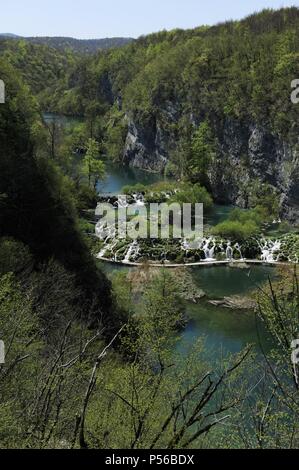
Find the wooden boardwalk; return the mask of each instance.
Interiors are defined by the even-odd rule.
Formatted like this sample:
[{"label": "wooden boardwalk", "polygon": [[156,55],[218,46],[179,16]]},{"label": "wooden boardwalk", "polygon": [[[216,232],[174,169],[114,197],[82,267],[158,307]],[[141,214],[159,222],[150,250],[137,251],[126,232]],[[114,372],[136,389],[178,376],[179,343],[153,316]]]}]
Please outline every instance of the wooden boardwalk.
[{"label": "wooden boardwalk", "polygon": [[194,267],[206,267],[221,266],[253,265],[278,266],[290,266],[295,265],[298,263],[284,262],[269,262],[258,260],[243,260],[221,261],[203,261],[191,263],[180,264],[162,263],[149,262],[143,263],[131,262],[115,261],[104,257],[98,258],[97,256],[97,260],[121,266],[135,267],[139,267],[145,264],[150,267],[162,268],[166,268],[171,269],[171,268]]}]

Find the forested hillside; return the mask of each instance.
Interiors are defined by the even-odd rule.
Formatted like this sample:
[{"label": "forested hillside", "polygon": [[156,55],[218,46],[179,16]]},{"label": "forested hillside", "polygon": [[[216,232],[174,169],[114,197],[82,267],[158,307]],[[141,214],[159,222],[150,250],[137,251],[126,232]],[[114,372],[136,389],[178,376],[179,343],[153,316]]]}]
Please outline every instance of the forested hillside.
[{"label": "forested hillside", "polygon": [[82,54],[93,54],[99,51],[123,46],[133,41],[133,38],[117,38],[89,39],[85,40],[68,37],[22,37],[11,34],[6,33],[0,34],[0,38],[18,40],[22,40],[29,44],[35,44],[48,46],[61,52],[70,52]]},{"label": "forested hillside", "polygon": [[192,147],[196,138],[205,148],[206,140],[213,144],[205,155],[205,170],[213,196],[217,201],[234,203],[246,208],[249,195],[247,189],[253,179],[275,186],[280,193],[282,210],[291,220],[298,220],[299,208],[297,152],[298,120],[298,108],[290,100],[292,80],[299,76],[299,11],[296,7],[277,11],[265,11],[238,22],[230,22],[213,27],[203,27],[188,31],[176,30],[143,37],[123,48],[105,52],[79,63],[68,77],[67,92],[56,94],[56,99],[51,104],[53,109],[68,114],[86,114],[92,119],[102,120],[106,150],[113,159],[138,167],[156,171],[166,171],[198,182],[202,169],[202,156],[192,157]]},{"label": "forested hillside", "polygon": [[25,83],[29,86],[32,93],[36,96],[43,107],[43,102],[50,98],[55,92],[59,83],[63,83],[64,80],[71,67],[75,65],[76,57],[70,52],[63,53],[47,46],[30,44],[22,40],[2,40],[0,37],[0,57],[7,62],[20,73]]},{"label": "forested hillside", "polygon": [[[57,271],[47,275],[47,283],[57,283],[57,289],[65,276],[73,279],[73,299],[68,302],[69,315],[75,314],[89,321],[106,321],[111,324],[110,312],[111,304],[109,283],[96,267],[78,229],[75,190],[71,182],[61,172],[58,166],[47,158],[46,148],[42,146],[43,138],[43,129],[39,117],[39,106],[15,70],[1,58],[0,66],[2,79],[6,82],[6,96],[7,104],[0,107],[0,115],[0,235],[4,250],[7,243],[13,247],[7,250],[7,266],[2,258],[2,273],[13,268],[20,274],[39,273],[42,277],[54,262],[57,266]],[[55,294],[50,290],[45,289],[44,296]],[[62,294],[59,301],[65,302],[64,293]],[[51,316],[51,312],[44,311],[45,316]]]},{"label": "forested hillside", "polygon": [[[293,341],[298,335],[298,270],[292,261],[298,260],[299,246],[297,229],[278,221],[281,212],[292,221],[299,220],[298,107],[290,102],[291,81],[299,76],[299,9],[261,12],[242,21],[184,31],[162,32],[141,38],[123,47],[84,56],[17,39],[0,41],[0,78],[5,84],[5,103],[0,103],[0,339],[5,347],[5,361],[0,364],[0,448],[118,449],[299,448],[299,403],[298,363],[290,361]],[[116,261],[121,252],[126,263],[130,261],[132,240],[122,239],[107,243],[95,237],[95,207],[101,198],[98,183],[102,183],[114,162],[163,173],[173,178],[150,185],[127,186],[121,190],[142,207],[151,202],[204,203],[206,211],[213,210],[213,201],[236,204],[251,211],[231,210],[223,223],[205,224],[204,246],[195,250],[199,260],[229,265],[201,271],[200,276],[186,267],[194,255],[185,241],[176,249],[171,240],[145,240],[144,256],[136,268],[103,271],[105,251]],[[286,263],[276,271],[268,266],[260,266],[266,276],[255,278],[256,268],[246,262],[275,264],[280,255]],[[46,111],[81,118],[68,125],[61,124],[61,116],[42,116]],[[283,229],[284,242],[274,243],[267,230]],[[159,269],[171,261],[181,262],[182,268]],[[149,265],[160,248],[163,264]],[[248,287],[240,296],[232,279]],[[199,320],[200,334],[193,335],[192,326]],[[253,338],[248,329],[255,328],[254,345],[247,345]],[[211,273],[210,285],[201,285]],[[207,331],[212,343],[200,335]],[[265,284],[271,270],[273,281]]]},{"label": "forested hillside", "polygon": [[[184,303],[173,276],[163,272],[149,281],[142,305],[142,319],[133,315],[135,302],[126,273],[116,276],[111,284],[96,265],[89,251],[79,215],[95,205],[93,198],[92,178],[80,178],[80,155],[71,155],[77,162],[77,172],[72,179],[68,174],[66,145],[63,161],[60,155],[49,151],[49,128],[39,120],[39,106],[15,68],[0,58],[1,79],[6,83],[6,102],[0,106],[0,326],[1,347],[5,344],[5,362],[0,363],[0,448],[113,448],[174,447],[191,445],[218,423],[210,418],[234,406],[226,385],[249,355],[249,348],[229,360],[230,367],[222,365],[220,378],[218,372],[206,374],[204,362],[187,360],[182,374],[180,367],[180,357],[173,357],[171,351],[175,343],[178,327],[183,324]],[[89,139],[82,171],[91,170],[84,162],[94,160],[95,140]],[[181,430],[176,431],[177,412],[173,415],[174,407],[190,410],[188,417],[183,410]],[[212,400],[220,386],[223,390],[221,404]],[[138,397],[133,416],[126,403]],[[197,344],[195,355],[202,351],[202,344]],[[165,420],[172,424],[171,429],[164,424]],[[98,160],[96,177],[101,166]],[[90,224],[84,219],[84,228]],[[128,398],[121,399],[119,392]]]}]

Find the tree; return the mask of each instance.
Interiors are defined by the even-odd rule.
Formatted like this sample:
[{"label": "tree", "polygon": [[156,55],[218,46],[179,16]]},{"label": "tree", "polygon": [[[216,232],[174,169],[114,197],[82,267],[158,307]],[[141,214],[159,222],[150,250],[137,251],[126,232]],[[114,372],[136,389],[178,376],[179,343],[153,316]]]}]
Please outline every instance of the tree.
[{"label": "tree", "polygon": [[59,144],[60,139],[61,141],[61,136],[62,130],[57,118],[55,116],[53,119],[51,118],[49,123],[45,122],[45,126],[48,132],[49,139],[48,140],[49,153],[52,159],[54,160],[58,157],[57,153]]},{"label": "tree", "polygon": [[[255,390],[253,396],[249,394],[237,413],[236,422],[243,446],[250,448],[292,448],[297,449],[299,445],[299,389],[298,342],[299,323],[298,316],[299,295],[298,268],[292,268],[288,266],[279,268],[279,280],[271,280],[264,286],[257,291],[255,296],[258,304],[256,315],[262,320],[262,327],[260,322],[256,321],[260,346],[264,360],[255,361],[249,365],[248,374],[250,386]],[[266,328],[268,334],[267,341],[263,340],[261,333],[261,328]],[[252,386],[252,377],[255,377],[256,386]]]},{"label": "tree", "polygon": [[240,386],[233,394],[231,384],[241,365],[249,354],[250,348],[211,370],[201,358],[205,343],[200,339],[189,356],[174,353],[174,348],[184,310],[184,305],[178,294],[178,287],[170,273],[164,270],[156,275],[147,286],[142,305],[131,318],[122,338],[122,347],[130,359],[125,362],[111,358],[106,361],[99,370],[98,385],[94,387],[93,399],[89,401],[85,433],[88,438],[88,446],[98,448],[165,449],[186,448],[200,445],[201,439],[205,439],[210,431],[229,419],[228,410],[232,410],[240,400]]},{"label": "tree", "polygon": [[83,174],[88,177],[88,182],[89,186],[96,187],[98,181],[105,177],[105,166],[103,162],[99,158],[99,143],[94,139],[89,139],[87,145],[87,150],[83,162],[82,168]]},{"label": "tree", "polygon": [[204,120],[194,134],[192,139],[191,146],[191,158],[190,165],[189,169],[190,179],[195,182],[199,182],[205,186],[209,186],[209,182],[208,173],[211,163],[215,155],[215,143],[209,123]]},{"label": "tree", "polygon": [[184,184],[180,185],[175,195],[170,198],[169,201],[170,204],[175,203],[181,204],[188,203],[194,205],[198,203],[203,205],[206,212],[212,209],[213,205],[213,200],[207,189],[199,184],[195,184],[191,185],[189,182]]}]

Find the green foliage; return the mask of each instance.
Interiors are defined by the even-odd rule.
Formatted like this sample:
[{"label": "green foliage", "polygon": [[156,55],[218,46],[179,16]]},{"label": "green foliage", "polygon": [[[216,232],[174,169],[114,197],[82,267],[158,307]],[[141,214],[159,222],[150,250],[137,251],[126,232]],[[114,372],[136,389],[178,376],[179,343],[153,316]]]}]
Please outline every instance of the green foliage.
[{"label": "green foliage", "polygon": [[192,30],[164,32],[141,38],[123,48],[101,53],[94,57],[81,59],[65,77],[65,87],[58,90],[60,111],[78,113],[88,115],[89,109],[98,106],[100,115],[105,116],[104,142],[106,155],[114,160],[121,161],[127,129],[127,117],[136,124],[141,138],[152,143],[158,130],[165,138],[165,152],[171,158],[166,172],[181,178],[187,177],[208,187],[211,176],[209,170],[211,163],[217,155],[217,141],[220,124],[224,132],[232,122],[239,122],[247,127],[253,122],[277,134],[286,141],[295,143],[299,132],[298,108],[290,100],[291,82],[298,74],[298,57],[299,45],[297,32],[299,21],[298,8],[288,8],[277,11],[267,10],[238,22],[229,22],[208,28],[197,28]]},{"label": "green foliage", "polygon": [[199,203],[203,204],[205,213],[212,209],[213,205],[213,200],[211,196],[208,192],[206,188],[201,186],[200,184],[182,184],[174,195],[173,195],[169,201],[169,203],[177,203],[182,204],[187,203],[194,204]]},{"label": "green foliage", "polygon": [[127,185],[122,188],[122,193],[126,195],[130,195],[138,193],[144,193],[147,191],[147,187],[144,185],[140,183],[138,183],[134,185]]},{"label": "green foliage", "polygon": [[99,146],[98,142],[94,139],[89,139],[87,145],[86,153],[82,165],[82,171],[85,176],[87,176],[89,186],[91,185],[95,188],[99,180],[103,179],[105,175],[105,166],[103,162],[99,158]]},{"label": "green foliage", "polygon": [[[85,219],[78,220],[78,210],[85,211],[96,204],[95,184],[105,174],[100,155],[103,151],[114,160],[120,161],[127,130],[126,113],[145,126],[150,123],[155,132],[160,127],[173,138],[168,172],[202,184],[161,183],[148,187],[123,188],[125,192],[144,192],[147,199],[171,196],[170,202],[203,203],[208,210],[213,204],[207,189],[210,164],[217,154],[214,118],[226,123],[233,119],[265,125],[285,139],[293,140],[298,134],[298,110],[289,100],[289,84],[298,73],[298,8],[278,12],[266,11],[238,22],[187,31],[176,30],[143,37],[124,48],[101,53],[94,57],[75,59],[71,53],[62,54],[47,47],[31,45],[24,41],[0,42],[1,57],[0,61],[1,77],[7,85],[7,102],[0,109],[0,333],[7,346],[6,364],[0,366],[0,446],[18,448],[68,447],[131,448],[252,447],[298,447],[298,369],[290,364],[291,341],[298,338],[298,273],[281,272],[283,281],[264,290],[257,299],[260,314],[278,349],[271,354],[264,369],[254,362],[239,377],[240,367],[249,351],[208,368],[204,360],[204,343],[200,340],[188,358],[175,353],[178,331],[184,325],[186,305],[181,296],[179,286],[169,272],[164,270],[146,284],[141,301],[134,289],[134,279],[121,272],[113,278],[113,299],[110,284],[96,267],[78,230],[89,232],[93,226]],[[273,187],[255,182],[247,190],[249,211],[234,210],[228,219],[213,230],[216,235],[241,241],[257,234],[263,226],[277,216],[279,204],[277,193]],[[85,116],[86,125],[59,133],[52,127],[49,136],[40,121],[37,100],[31,97],[29,86],[44,107]],[[298,236],[282,241],[283,256],[298,256]],[[109,340],[126,324],[120,337],[116,335],[119,352],[104,350],[103,332]],[[89,186],[80,181],[80,167],[89,181]],[[122,98],[117,112],[115,102],[118,96]],[[222,419],[226,425],[221,433]]]},{"label": "green foliage", "polygon": [[165,168],[164,173],[167,178],[174,177],[179,175],[179,171],[177,165],[171,162],[168,162]]},{"label": "green foliage", "polygon": [[33,261],[32,256],[28,248],[21,243],[11,238],[0,238],[0,276],[10,273],[14,273],[17,275],[19,275],[28,269],[31,270]]},{"label": "green foliage", "polygon": [[[179,290],[173,276],[167,271],[162,271],[146,283],[143,303],[130,322],[122,338],[122,346],[133,360],[125,363],[115,360],[106,362],[100,370],[101,385],[95,392],[87,417],[87,428],[90,446],[108,448],[180,448],[194,445],[198,447],[207,437],[206,431],[216,427],[216,421],[210,419],[213,412],[223,418],[221,408],[211,398],[220,386],[222,391],[221,402],[230,408],[238,401],[237,395],[232,399],[230,387],[226,387],[234,381],[229,364],[238,358],[230,359],[227,364],[220,365],[215,374],[210,374],[202,357],[205,342],[199,340],[187,358],[173,352],[178,328],[181,323],[184,304],[178,294]],[[129,279],[123,273],[117,275],[118,293],[120,285],[126,285]]]},{"label": "green foliage", "polygon": [[250,204],[255,205],[254,209],[244,210],[237,208],[230,212],[228,219],[212,229],[213,234],[234,240],[243,241],[259,233],[279,215],[279,202],[277,193],[273,188],[268,185],[256,184],[251,191]]},{"label": "green foliage", "polygon": [[203,184],[207,184],[208,180],[208,171],[215,155],[215,144],[211,129],[208,122],[204,121],[195,132],[192,139],[191,146],[191,161],[187,162],[188,166],[187,171],[191,180],[200,182]]},{"label": "green foliage", "polygon": [[250,187],[249,192],[249,206],[255,208],[256,212],[259,213],[264,222],[273,221],[273,219],[277,219],[279,216],[280,203],[279,196],[277,189],[272,186],[268,184],[263,184],[259,181],[253,181]]},{"label": "green foliage", "polygon": [[[116,38],[94,39],[87,39],[85,40],[68,37],[28,37],[21,39],[25,42],[29,44],[43,45],[61,52],[61,53],[70,55],[71,53],[86,54],[94,54],[99,51],[117,47],[121,47],[127,44],[133,40],[129,38]],[[16,41],[16,39],[12,39],[12,41]]]},{"label": "green foliage", "polygon": [[132,283],[128,277],[128,272],[115,272],[112,278],[112,287],[115,298],[118,305],[131,316],[134,312],[135,308],[133,297],[133,287]]},{"label": "green foliage", "polygon": [[97,201],[97,193],[95,189],[83,183],[80,183],[78,190],[76,192],[76,205],[79,212],[81,212],[85,210],[92,210],[96,207]]},{"label": "green foliage", "polygon": [[122,156],[126,137],[127,133],[127,127],[126,123],[124,119],[123,113],[113,111],[109,117],[110,118],[106,129],[105,137],[104,142],[105,152],[108,157],[113,161],[118,162],[122,160]]},{"label": "green foliage", "polygon": [[64,266],[66,270],[75,276],[80,294],[81,316],[87,318],[97,317],[100,309],[102,319],[104,312],[108,313],[111,306],[110,285],[105,277],[97,268],[77,228],[77,217],[75,192],[73,182],[63,174],[55,162],[50,161],[38,145],[39,141],[32,133],[32,129],[39,129],[39,119],[36,102],[31,96],[28,89],[22,82],[16,70],[1,59],[1,72],[7,88],[6,102],[0,109],[0,237],[11,238],[18,242],[22,242],[33,256],[35,265],[53,258]]},{"label": "green foliage", "polygon": [[177,190],[177,189],[180,185],[178,182],[174,181],[160,181],[155,183],[154,183],[147,187],[148,192],[160,193],[163,192],[168,193],[172,193]]},{"label": "green foliage", "polygon": [[240,221],[232,221],[228,220],[219,224],[215,227],[212,230],[213,235],[220,236],[224,238],[232,240],[241,241],[246,240],[246,239],[258,234],[259,230],[258,226],[254,222],[249,220],[244,223]]},{"label": "green foliage", "polygon": [[62,82],[66,74],[67,70],[75,64],[75,57],[71,53],[65,54],[46,46],[31,44],[23,40],[9,40],[7,41],[0,41],[0,52],[2,57],[21,73],[24,80],[30,87],[32,93],[39,96],[46,105],[50,105],[51,101],[55,96],[57,89],[57,85]]},{"label": "green foliage", "polygon": [[172,350],[171,346],[175,340],[174,334],[183,320],[184,310],[184,304],[180,296],[178,286],[169,272],[163,270],[159,275],[154,278],[147,289],[143,299],[142,320],[138,324],[139,337],[141,340],[139,347],[143,348],[144,353],[148,354],[150,350],[156,361],[164,353]]}]

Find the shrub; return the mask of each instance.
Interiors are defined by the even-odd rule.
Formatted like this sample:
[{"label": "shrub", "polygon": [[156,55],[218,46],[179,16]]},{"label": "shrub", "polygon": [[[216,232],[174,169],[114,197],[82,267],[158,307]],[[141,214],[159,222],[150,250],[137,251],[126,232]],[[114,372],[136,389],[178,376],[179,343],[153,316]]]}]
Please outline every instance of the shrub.
[{"label": "shrub", "polygon": [[258,234],[259,228],[257,224],[253,221],[249,220],[245,222],[237,221],[232,221],[228,220],[219,224],[215,227],[212,230],[213,235],[219,236],[233,240],[238,241],[242,241],[253,236]]},{"label": "shrub", "polygon": [[135,185],[127,185],[122,188],[122,190],[123,194],[128,195],[134,194],[137,193],[145,193],[146,191],[146,186],[140,183],[139,183]]},{"label": "shrub", "polygon": [[179,170],[177,166],[171,162],[168,162],[165,168],[165,169],[164,173],[166,177],[174,177],[178,175],[179,174]]},{"label": "shrub", "polygon": [[213,200],[209,192],[205,188],[198,184],[194,185],[184,184],[181,188],[169,201],[171,203],[177,203],[181,204],[188,203],[194,204],[199,203],[203,203],[205,211],[210,211],[213,205]]}]

